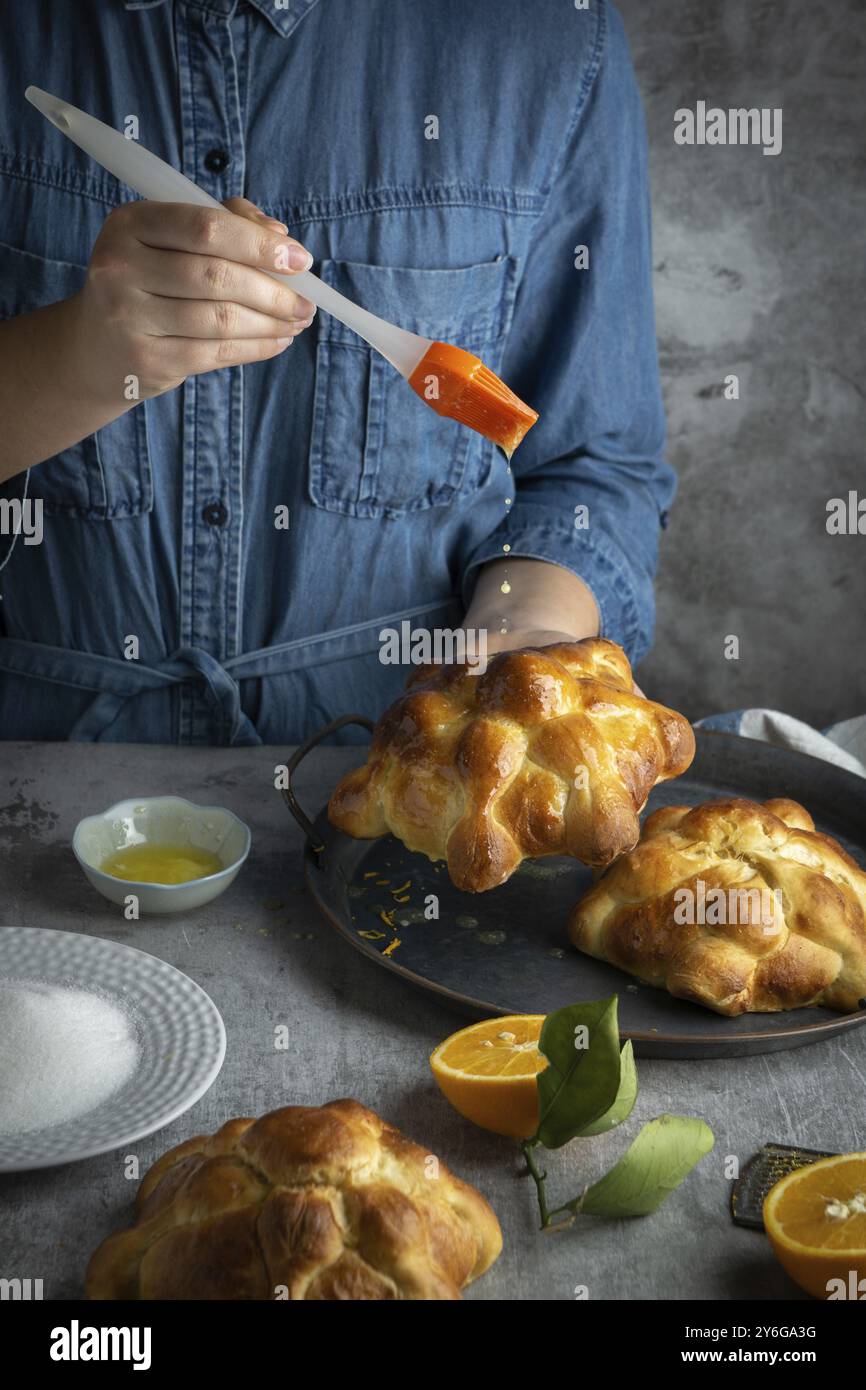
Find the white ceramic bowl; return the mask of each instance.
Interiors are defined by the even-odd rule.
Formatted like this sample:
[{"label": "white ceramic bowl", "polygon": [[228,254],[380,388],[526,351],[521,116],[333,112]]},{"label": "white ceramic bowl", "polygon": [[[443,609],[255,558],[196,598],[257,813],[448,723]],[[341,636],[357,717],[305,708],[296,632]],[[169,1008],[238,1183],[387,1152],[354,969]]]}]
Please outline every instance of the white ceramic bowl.
[{"label": "white ceramic bowl", "polygon": [[[249,852],[251,841],[250,829],[229,810],[215,806],[199,806],[178,796],[131,798],[115,804],[102,813],[81,820],[74,831],[72,848],[89,882],[108,900],[123,907],[130,894],[137,896],[139,911],[146,914],[167,914],[198,907],[214,899],[233,882]],[[215,853],[223,865],[221,871],[185,883],[169,885],[121,880],[103,872],[99,867],[114,851],[143,843],[189,845]]]}]

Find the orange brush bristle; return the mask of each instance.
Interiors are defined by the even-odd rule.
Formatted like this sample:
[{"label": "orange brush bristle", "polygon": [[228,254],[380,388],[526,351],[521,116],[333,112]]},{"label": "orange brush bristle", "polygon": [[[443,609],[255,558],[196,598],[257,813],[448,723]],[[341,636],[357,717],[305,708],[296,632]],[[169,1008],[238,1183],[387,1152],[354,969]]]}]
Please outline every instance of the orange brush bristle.
[{"label": "orange brush bristle", "polygon": [[438,414],[450,417],[487,437],[502,448],[510,457],[538,418],[538,414],[524,403],[474,354],[449,344],[434,341],[410,377],[408,382],[418,396]]}]

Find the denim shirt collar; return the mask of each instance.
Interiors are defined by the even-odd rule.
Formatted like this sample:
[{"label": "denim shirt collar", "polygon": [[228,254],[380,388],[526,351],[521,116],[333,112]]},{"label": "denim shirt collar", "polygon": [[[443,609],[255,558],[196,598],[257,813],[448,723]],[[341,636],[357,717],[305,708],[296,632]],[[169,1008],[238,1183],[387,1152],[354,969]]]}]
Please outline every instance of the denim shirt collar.
[{"label": "denim shirt collar", "polygon": [[[274,0],[248,0],[249,4],[263,15],[281,36],[288,37],[319,0],[288,0],[287,8],[278,8]],[[229,17],[235,9],[239,0],[190,0],[197,8],[218,16]],[[129,11],[152,9],[164,4],[167,0],[122,0],[125,9]]]}]

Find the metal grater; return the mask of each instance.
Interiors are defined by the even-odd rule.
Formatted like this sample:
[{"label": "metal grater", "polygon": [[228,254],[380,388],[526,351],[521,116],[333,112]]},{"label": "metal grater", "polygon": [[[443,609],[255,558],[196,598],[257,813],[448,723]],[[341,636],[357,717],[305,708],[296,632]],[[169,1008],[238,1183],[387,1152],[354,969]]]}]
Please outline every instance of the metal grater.
[{"label": "metal grater", "polygon": [[797,1168],[807,1166],[824,1157],[831,1156],[833,1151],[819,1151],[774,1143],[767,1143],[749,1159],[733,1186],[731,1194],[731,1212],[733,1221],[737,1224],[754,1229],[764,1230],[763,1214],[764,1199],[775,1183]]}]

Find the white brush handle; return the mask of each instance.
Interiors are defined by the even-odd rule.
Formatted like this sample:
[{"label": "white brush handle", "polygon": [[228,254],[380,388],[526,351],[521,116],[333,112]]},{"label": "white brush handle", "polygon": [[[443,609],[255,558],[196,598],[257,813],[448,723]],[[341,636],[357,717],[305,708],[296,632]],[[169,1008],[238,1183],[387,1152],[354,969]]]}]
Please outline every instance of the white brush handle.
[{"label": "white brush handle", "polygon": [[[148,200],[186,203],[222,208],[221,204],[178,171],[137,142],[68,103],[34,86],[28,86],[24,97],[65,135],[107,170]],[[287,276],[269,272],[350,328],[382,355],[407,379],[429,349],[431,341],[393,325],[355,304],[308,270]]]}]

